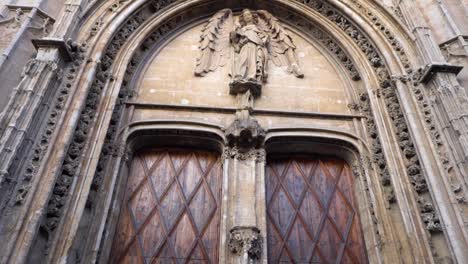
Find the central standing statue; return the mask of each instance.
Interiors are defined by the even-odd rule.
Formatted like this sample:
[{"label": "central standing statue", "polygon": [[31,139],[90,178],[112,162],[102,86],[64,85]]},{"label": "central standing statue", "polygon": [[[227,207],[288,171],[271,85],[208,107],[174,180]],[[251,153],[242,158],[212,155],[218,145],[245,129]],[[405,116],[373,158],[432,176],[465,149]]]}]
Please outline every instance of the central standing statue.
[{"label": "central standing statue", "polygon": [[196,63],[195,75],[202,76],[225,65],[229,58],[232,58],[231,72],[230,93],[235,95],[244,93],[248,91],[255,96],[260,96],[262,85],[267,81],[268,61],[270,58],[276,66],[285,66],[287,71],[300,78],[304,76],[299,66],[298,60],[295,52],[296,48],[290,36],[275,17],[265,10],[253,11],[246,9],[235,20],[230,9],[224,9],[214,15],[203,29],[200,42],[200,55]]},{"label": "central standing statue", "polygon": [[[231,84],[231,89],[244,90],[239,88],[245,87],[244,89],[250,88],[254,90],[258,89],[262,86],[263,80],[267,78],[267,55],[268,57],[267,45],[269,36],[259,29],[255,23],[253,15],[250,10],[244,10],[235,28],[235,30],[230,33],[230,40],[236,55],[233,61],[232,71],[231,75],[232,79]],[[235,91],[239,93],[244,91]]]}]

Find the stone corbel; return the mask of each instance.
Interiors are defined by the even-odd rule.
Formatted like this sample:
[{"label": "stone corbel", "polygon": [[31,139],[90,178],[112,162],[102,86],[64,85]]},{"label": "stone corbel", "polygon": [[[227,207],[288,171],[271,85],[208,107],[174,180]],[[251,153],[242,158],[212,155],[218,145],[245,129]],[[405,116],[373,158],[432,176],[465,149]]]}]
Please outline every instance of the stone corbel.
[{"label": "stone corbel", "polygon": [[260,148],[263,144],[266,135],[265,130],[261,127],[257,121],[249,115],[245,117],[236,118],[233,122],[229,127],[225,129],[225,134],[228,141],[229,146],[238,148],[240,152],[248,152],[252,148]]},{"label": "stone corbel", "polygon": [[[24,12],[22,8],[16,8],[15,10],[10,8],[8,8],[8,12],[6,16],[7,17],[2,17],[2,19],[0,19],[0,25],[7,25],[14,22],[14,23],[13,27],[16,28],[20,27],[21,25],[22,18],[24,17]],[[14,15],[10,15],[10,13],[14,13]]]},{"label": "stone corbel", "polygon": [[426,83],[431,80],[436,73],[452,73],[456,75],[460,73],[463,68],[463,66],[454,65],[448,64],[427,64],[422,70],[421,74],[418,79],[417,82],[424,83]]},{"label": "stone corbel", "polygon": [[231,252],[239,256],[243,256],[245,260],[257,260],[261,258],[262,250],[262,246],[263,240],[259,229],[255,227],[242,227],[238,226],[231,229],[229,239],[228,245]]},{"label": "stone corbel", "polygon": [[66,41],[62,39],[56,38],[43,38],[41,39],[33,39],[32,42],[36,49],[38,50],[42,48],[47,49],[47,48],[51,49],[55,49],[54,48],[58,50],[60,55],[65,61],[69,62],[74,60],[73,54],[72,53],[73,49],[77,49],[78,48],[76,44],[71,42],[72,41]]}]

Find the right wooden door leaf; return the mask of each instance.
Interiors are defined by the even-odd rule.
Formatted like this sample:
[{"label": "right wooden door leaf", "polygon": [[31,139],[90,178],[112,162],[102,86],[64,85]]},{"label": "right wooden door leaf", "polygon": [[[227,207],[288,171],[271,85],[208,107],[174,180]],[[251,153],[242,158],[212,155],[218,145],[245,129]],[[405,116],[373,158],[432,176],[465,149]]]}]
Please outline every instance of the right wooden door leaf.
[{"label": "right wooden door leaf", "polygon": [[352,173],[348,165],[342,160],[331,158],[302,158],[268,159],[266,173],[267,220],[268,226],[267,238],[269,263],[368,263],[356,204],[353,197],[353,180]]}]

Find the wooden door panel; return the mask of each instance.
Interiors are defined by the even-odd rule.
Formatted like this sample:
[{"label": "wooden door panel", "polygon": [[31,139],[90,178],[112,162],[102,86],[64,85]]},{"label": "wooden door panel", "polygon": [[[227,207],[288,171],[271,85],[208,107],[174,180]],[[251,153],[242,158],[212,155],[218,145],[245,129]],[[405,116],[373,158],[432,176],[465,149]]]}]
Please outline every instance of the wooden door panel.
[{"label": "wooden door panel", "polygon": [[266,172],[268,247],[268,258],[270,263],[367,263],[367,259],[356,206],[352,194],[353,179],[350,168],[344,161],[330,158],[290,158],[286,159],[268,159]]},{"label": "wooden door panel", "polygon": [[219,223],[222,169],[217,156],[211,153],[199,151],[159,150],[152,150],[138,153],[132,162],[117,228],[112,248],[110,263],[216,263],[218,258],[219,236]]}]

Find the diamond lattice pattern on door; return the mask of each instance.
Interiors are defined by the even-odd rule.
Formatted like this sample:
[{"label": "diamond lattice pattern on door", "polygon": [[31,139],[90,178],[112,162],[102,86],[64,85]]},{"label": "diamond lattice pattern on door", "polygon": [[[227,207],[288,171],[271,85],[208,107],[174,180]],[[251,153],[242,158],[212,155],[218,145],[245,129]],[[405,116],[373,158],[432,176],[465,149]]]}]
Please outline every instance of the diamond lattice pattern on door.
[{"label": "diamond lattice pattern on door", "polygon": [[367,263],[366,255],[356,206],[353,197],[353,178],[349,167],[344,161],[336,159],[288,158],[286,159],[269,159],[266,170],[266,176],[268,228],[268,255],[269,263]]},{"label": "diamond lattice pattern on door", "polygon": [[222,168],[217,156],[211,153],[198,151],[172,150],[155,150],[142,152],[134,157],[131,166],[113,245],[110,263],[217,263],[218,257],[219,229],[221,182]]}]

